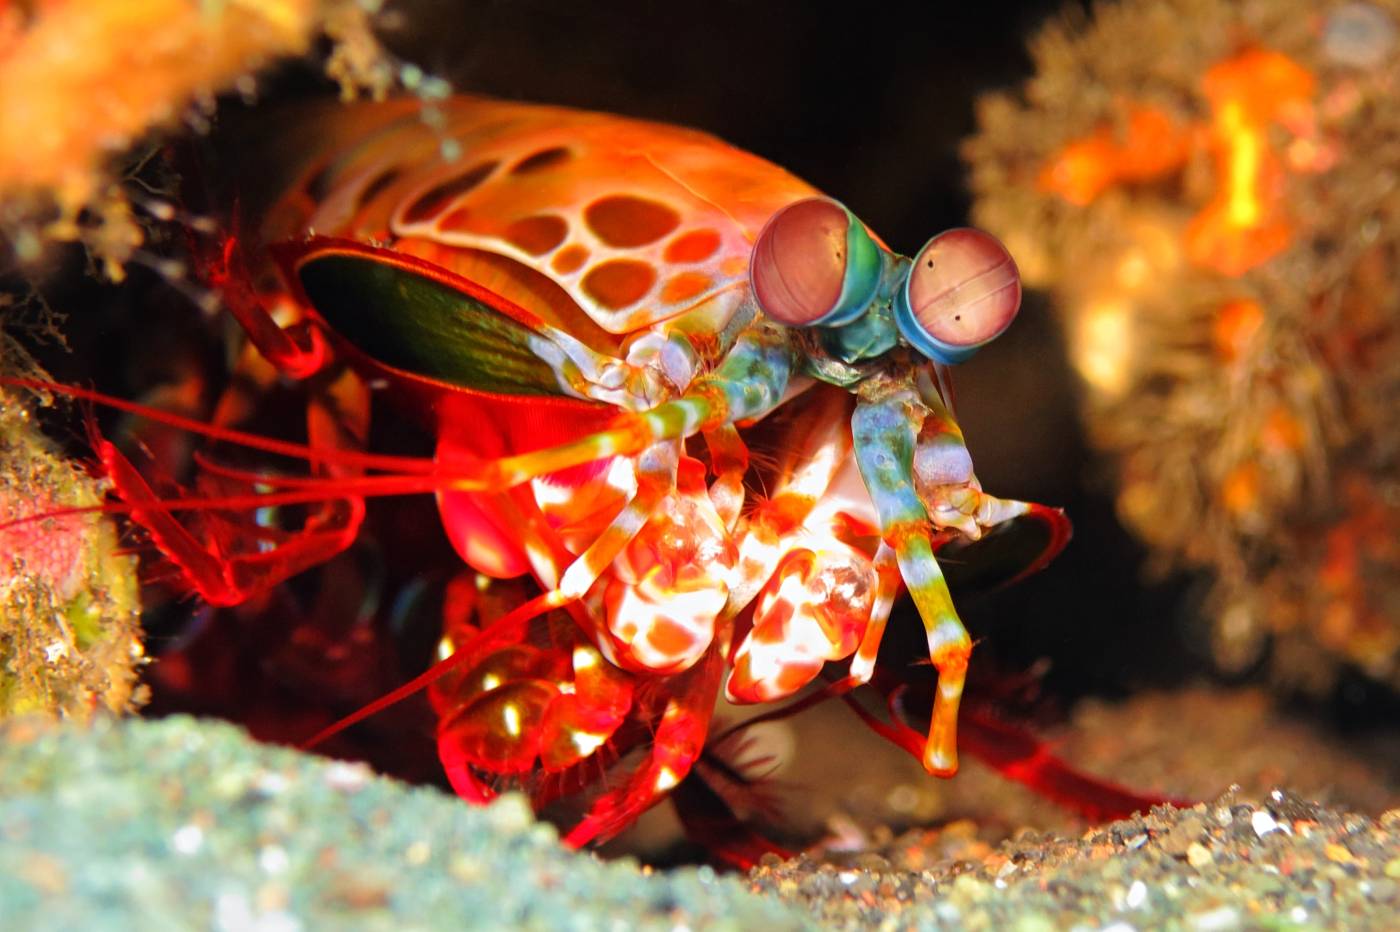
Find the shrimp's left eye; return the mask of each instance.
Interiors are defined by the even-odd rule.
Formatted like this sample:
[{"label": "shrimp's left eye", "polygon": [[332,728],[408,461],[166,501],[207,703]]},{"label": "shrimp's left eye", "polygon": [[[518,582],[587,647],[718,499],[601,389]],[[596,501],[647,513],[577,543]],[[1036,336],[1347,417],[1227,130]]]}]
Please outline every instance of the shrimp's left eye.
[{"label": "shrimp's left eye", "polygon": [[757,302],[768,317],[788,327],[839,326],[852,322],[867,309],[879,285],[882,268],[881,251],[857,218],[841,204],[826,198],[814,197],[791,203],[772,216],[755,239],[750,266],[750,282]]},{"label": "shrimp's left eye", "polygon": [[1021,283],[1014,260],[998,239],[980,230],[960,228],[943,232],[929,241],[913,260],[907,280],[895,298],[895,319],[901,333],[917,350],[936,361],[951,364],[964,361],[1007,329],[1020,307]]}]

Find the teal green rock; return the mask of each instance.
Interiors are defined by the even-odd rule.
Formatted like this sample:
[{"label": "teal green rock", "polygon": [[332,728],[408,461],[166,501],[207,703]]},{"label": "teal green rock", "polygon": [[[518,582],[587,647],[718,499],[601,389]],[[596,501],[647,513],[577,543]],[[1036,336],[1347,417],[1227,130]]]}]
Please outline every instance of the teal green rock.
[{"label": "teal green rock", "polygon": [[304,929],[400,930],[459,929],[797,929],[814,927],[804,915],[705,867],[656,874],[630,860],[607,862],[560,847],[553,827],[534,821],[523,798],[510,796],[481,809],[435,790],[409,787],[356,766],[255,743],[233,725],[185,717],[156,720],[101,720],[88,727],[22,720],[0,725],[0,928],[62,930],[252,929],[279,932]]}]

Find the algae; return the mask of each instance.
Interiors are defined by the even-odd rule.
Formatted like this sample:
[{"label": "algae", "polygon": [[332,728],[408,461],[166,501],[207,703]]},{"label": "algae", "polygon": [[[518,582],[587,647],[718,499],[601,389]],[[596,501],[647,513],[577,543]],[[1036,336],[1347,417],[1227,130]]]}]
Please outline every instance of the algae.
[{"label": "algae", "polygon": [[[137,673],[144,658],[139,626],[139,591],[135,558],[122,553],[112,520],[95,513],[68,514],[0,526],[0,718],[27,713],[86,719],[98,711],[121,712],[132,710],[144,700]],[[102,483],[59,455],[34,422],[30,406],[14,394],[0,393],[0,523],[61,509],[96,506],[102,501]]]}]

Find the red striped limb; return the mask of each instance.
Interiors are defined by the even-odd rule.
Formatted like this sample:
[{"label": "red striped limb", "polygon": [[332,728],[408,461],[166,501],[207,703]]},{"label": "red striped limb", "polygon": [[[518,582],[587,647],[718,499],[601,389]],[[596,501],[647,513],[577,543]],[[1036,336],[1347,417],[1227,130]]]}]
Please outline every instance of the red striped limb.
[{"label": "red striped limb", "polygon": [[[738,565],[726,612],[731,618],[748,606],[768,580],[821,499],[843,467],[850,450],[850,438],[847,426],[850,394],[833,388],[809,391],[803,401],[816,407],[803,422],[808,430],[792,429],[784,439],[785,460],[768,498],[758,500],[751,514],[738,523],[735,534],[739,547]],[[811,424],[820,425],[817,430],[810,429]]]},{"label": "red striped limb", "polygon": [[878,540],[859,479],[850,460],[851,436],[846,425],[850,399],[841,392],[813,395],[811,403],[831,406],[812,421],[827,427],[792,439],[792,459],[775,487],[775,494],[750,516],[741,545],[742,589],[730,604],[754,604],[751,627],[736,640],[726,693],[730,701],[752,703],[786,699],[811,682],[828,662],[852,657],[850,688],[867,680],[901,581],[892,550],[880,545],[871,556],[867,540]]},{"label": "red striped limb", "polygon": [[710,454],[711,468],[715,478],[709,489],[709,494],[715,508],[726,528],[732,532],[738,523],[745,498],[743,482],[749,466],[749,452],[736,427],[731,424],[726,424],[703,433]]},{"label": "red striped limb", "polygon": [[[1012,780],[1024,784],[1036,792],[1095,821],[1121,819],[1165,803],[1188,807],[1191,802],[1158,795],[1142,794],[1081,771],[1058,756],[1044,742],[1025,729],[996,716],[981,703],[973,703],[963,709],[961,738],[964,750]],[[906,723],[907,685],[882,677],[874,683],[887,702],[889,722],[880,719],[848,694],[842,700],[875,732],[917,758],[922,756],[926,744],[925,733]]]},{"label": "red striped limb", "polygon": [[[100,440],[96,449],[106,472],[133,520],[147,531],[164,556],[180,567],[187,582],[205,601],[217,606],[237,605],[280,582],[324,562],[347,548],[354,541],[364,516],[363,500],[354,496],[323,502],[299,532],[288,535],[254,524],[239,524],[225,520],[206,522],[206,537],[201,540],[170,512],[168,499],[158,497],[131,463],[109,442]],[[273,542],[271,549],[240,553],[232,551],[237,537],[244,541]]]},{"label": "red striped limb", "polygon": [[[318,743],[456,671],[475,667],[477,658],[520,640],[525,624],[554,608],[568,608],[597,641],[602,655],[589,646],[587,653],[633,673],[662,674],[690,670],[696,659],[710,650],[715,618],[724,601],[724,587],[698,603],[693,583],[713,586],[718,580],[706,574],[713,568],[687,554],[667,554],[665,544],[676,538],[672,505],[708,501],[703,484],[683,477],[677,487],[678,443],[668,442],[656,445],[637,460],[637,490],[610,525],[564,570],[559,587],[531,600],[494,623],[416,679],[319,733],[309,743]],[[582,641],[570,654],[576,693],[583,704],[554,703],[552,690],[521,669],[513,671],[521,682],[490,709],[470,709],[492,689],[467,689],[465,719],[444,713],[449,740],[440,742],[445,766],[470,788],[475,777],[463,767],[474,766],[510,773],[525,769],[534,754],[545,755],[538,745],[525,744],[508,753],[498,735],[515,731],[538,742],[547,709],[568,709],[578,728],[560,723],[570,739],[599,746],[619,724],[615,691],[578,692],[577,683],[592,681],[594,665],[581,651]],[[687,526],[684,539],[703,538],[698,521]],[[567,755],[555,750],[552,759],[557,766],[568,766]],[[606,710],[607,723],[587,725]],[[616,578],[622,568],[634,573],[629,578]],[[699,476],[697,463],[684,471]],[[718,533],[718,519],[707,522]],[[496,750],[484,750],[493,740]],[[546,747],[559,743],[546,738]]]},{"label": "red striped limb", "polygon": [[[133,521],[146,530],[163,555],[181,569],[185,584],[213,606],[237,605],[314,566],[324,563],[353,544],[365,515],[363,497],[345,493],[345,481],[353,481],[364,471],[357,462],[334,464],[338,454],[361,442],[367,428],[368,398],[358,380],[347,373],[314,395],[307,409],[308,449],[327,452],[313,468],[322,474],[307,481],[321,484],[300,529],[285,530],[259,511],[274,507],[258,490],[270,477],[222,466],[196,453],[201,470],[197,483],[200,492],[169,499],[158,496],[132,463],[111,443],[93,434],[93,446],[118,498]],[[208,505],[221,497],[235,500],[247,496],[247,503],[201,509],[184,518],[177,518],[171,505]],[[200,431],[231,440],[240,434],[216,423]],[[155,412],[140,411],[161,421],[172,420]]]},{"label": "red striped limb", "polygon": [[724,666],[724,657],[718,649],[710,649],[703,659],[684,673],[666,680],[666,689],[655,691],[666,699],[657,721],[653,743],[645,758],[621,786],[605,793],[594,802],[585,816],[564,838],[565,843],[575,847],[610,838],[628,826],[687,777],[703,749]]},{"label": "red striped limb", "polygon": [[235,318],[264,358],[288,377],[299,380],[307,379],[323,368],[332,356],[325,338],[317,327],[311,324],[290,303],[281,310],[282,315],[294,318],[279,323],[267,308],[264,297],[255,291],[238,236],[235,232],[224,240],[219,257],[207,264],[205,278],[220,295],[225,306]]},{"label": "red striped limb", "polygon": [[[714,739],[714,744],[722,743],[739,730],[762,722],[787,718],[829,699],[841,696],[870,681],[875,671],[875,660],[891,610],[902,586],[894,551],[882,543],[873,561],[879,585],[859,642],[852,656],[848,675],[830,682],[783,706],[752,717],[733,727]],[[814,674],[784,695],[790,695],[815,678]],[[816,666],[816,672],[820,673],[823,666]],[[730,701],[747,701],[735,699],[731,694]],[[726,685],[727,692],[732,692],[731,687]],[[775,699],[784,697],[776,694]]]},{"label": "red striped limb", "polygon": [[428,692],[439,715],[437,738],[440,758],[454,787],[471,798],[479,798],[485,789],[479,774],[516,775],[542,768],[546,773],[559,773],[577,765],[613,739],[633,708],[634,678],[607,663],[571,619],[553,612],[529,625],[530,635],[495,646],[482,646],[471,628],[457,628],[444,641],[477,642],[462,667],[432,684]]},{"label": "red striped limb", "polygon": [[691,667],[711,646],[717,630],[717,621],[728,595],[735,549],[706,489],[702,463],[681,454],[675,464],[671,485],[646,515],[646,525],[604,572],[597,593],[602,601],[588,600],[607,627],[599,633],[599,643],[610,659],[621,667],[638,673],[673,674]]}]

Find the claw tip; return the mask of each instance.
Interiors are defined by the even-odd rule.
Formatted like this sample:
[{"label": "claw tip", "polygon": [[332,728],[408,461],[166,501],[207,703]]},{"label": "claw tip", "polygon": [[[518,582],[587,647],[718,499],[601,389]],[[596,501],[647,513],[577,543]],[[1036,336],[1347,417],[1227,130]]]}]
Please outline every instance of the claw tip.
[{"label": "claw tip", "polygon": [[938,746],[931,740],[926,747],[922,763],[928,773],[934,776],[946,778],[954,776],[958,769],[958,760],[955,748],[947,748]]}]

